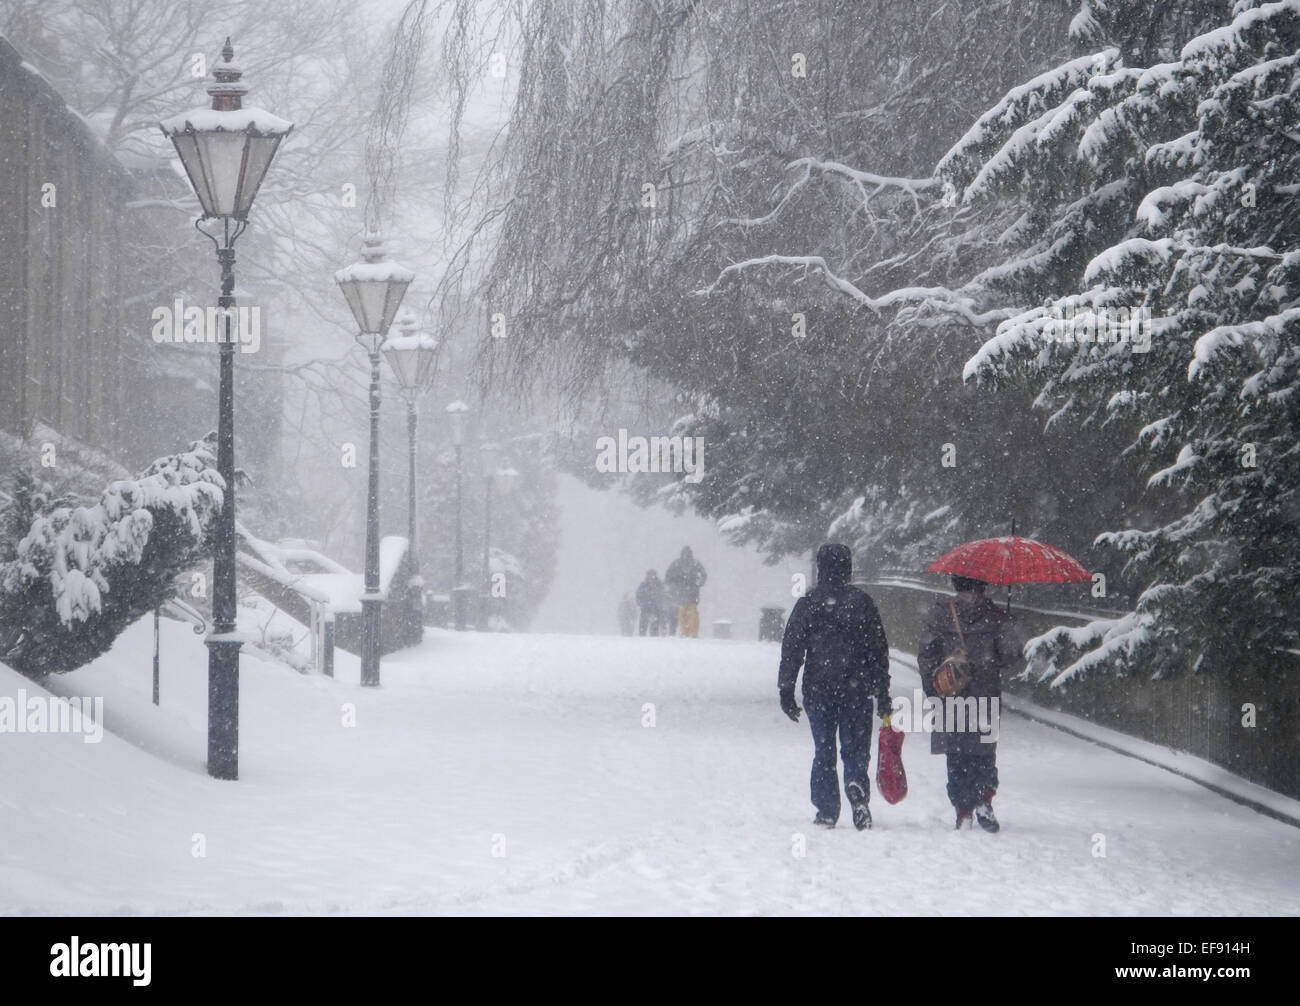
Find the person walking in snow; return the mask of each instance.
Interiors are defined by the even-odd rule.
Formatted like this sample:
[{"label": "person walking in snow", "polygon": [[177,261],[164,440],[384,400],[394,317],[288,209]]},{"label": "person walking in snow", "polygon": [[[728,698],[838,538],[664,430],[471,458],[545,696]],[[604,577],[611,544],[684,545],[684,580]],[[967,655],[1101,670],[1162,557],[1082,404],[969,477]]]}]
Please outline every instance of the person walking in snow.
[{"label": "person walking in snow", "polygon": [[[946,711],[931,734],[931,753],[947,755],[947,794],[956,814],[956,828],[971,827],[972,817],[987,831],[996,832],[1000,829],[991,805],[999,783],[996,761],[997,719],[1001,702],[1001,670],[1021,660],[1021,645],[1014,629],[1013,618],[984,596],[984,581],[953,575],[954,598],[937,602],[927,615],[918,649],[918,667],[925,694],[942,699]],[[960,717],[946,714],[958,702],[966,703],[966,711]],[[964,664],[965,670],[953,673],[952,666]],[[950,696],[954,676],[959,690]],[[947,673],[949,681],[935,680]],[[987,712],[971,712],[981,707]]]},{"label": "person walking in snow", "polygon": [[656,570],[650,569],[636,591],[636,601],[640,609],[639,634],[655,636],[661,634],[665,594],[664,584],[659,578]]},{"label": "person walking in snow", "polygon": [[813,823],[827,828],[835,826],[841,809],[836,746],[837,731],[844,770],[844,789],[850,803],[855,827],[860,830],[871,828],[869,770],[874,706],[883,723],[889,725],[890,683],[888,644],[878,610],[868,593],[850,584],[852,557],[847,545],[826,543],[817,552],[817,585],[797,601],[786,624],[782,645],[778,684],[781,709],[796,723],[801,711],[794,698],[799,670],[803,667],[803,699],[814,741],[814,755],[810,783],[811,800],[818,811]]},{"label": "person walking in snow", "polygon": [[698,637],[699,625],[698,605],[701,587],[707,581],[707,574],[702,565],[695,559],[690,546],[684,546],[678,558],[669,565],[664,580],[672,601],[677,607],[678,630],[683,637]]}]

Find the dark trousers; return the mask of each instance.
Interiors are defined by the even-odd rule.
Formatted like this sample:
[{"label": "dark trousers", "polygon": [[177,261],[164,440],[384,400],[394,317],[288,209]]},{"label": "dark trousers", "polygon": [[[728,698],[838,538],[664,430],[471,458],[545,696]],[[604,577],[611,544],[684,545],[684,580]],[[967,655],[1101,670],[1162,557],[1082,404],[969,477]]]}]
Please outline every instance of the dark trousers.
[{"label": "dark trousers", "polygon": [[962,752],[949,752],[947,756],[947,790],[951,805],[960,810],[970,810],[978,804],[990,801],[998,788],[998,775],[995,755],[974,754]]},{"label": "dark trousers", "polygon": [[640,612],[639,627],[639,634],[643,636],[647,635],[656,636],[661,634],[662,630],[661,615],[656,609],[648,608],[642,608]]},{"label": "dark trousers", "polygon": [[813,736],[815,750],[810,782],[811,799],[820,814],[837,820],[841,805],[837,764],[836,736],[838,731],[840,754],[843,762],[846,793],[850,784],[857,783],[865,796],[869,796],[869,768],[872,731],[872,706],[868,703],[810,699],[805,694],[805,708]]}]

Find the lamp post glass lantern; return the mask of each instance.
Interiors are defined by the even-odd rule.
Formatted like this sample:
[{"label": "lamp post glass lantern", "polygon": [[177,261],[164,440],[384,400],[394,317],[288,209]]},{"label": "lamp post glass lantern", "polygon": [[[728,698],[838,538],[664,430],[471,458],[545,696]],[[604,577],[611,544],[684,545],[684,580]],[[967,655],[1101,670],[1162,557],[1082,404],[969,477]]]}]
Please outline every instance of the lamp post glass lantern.
[{"label": "lamp post glass lantern", "polygon": [[520,473],[512,467],[497,470],[496,474],[497,486],[500,493],[503,497],[512,495],[517,485],[520,478]]},{"label": "lamp post glass lantern", "polygon": [[480,446],[480,455],[481,473],[484,478],[489,480],[493,478],[497,468],[497,458],[498,450],[495,444],[485,443]]},{"label": "lamp post glass lantern", "polygon": [[337,271],[334,278],[343,293],[359,330],[358,340],[372,353],[378,353],[393,322],[408,287],[414,278],[414,273],[398,263],[387,261],[388,250],[381,235],[370,233],[363,240],[362,260]]},{"label": "lamp post glass lantern", "polygon": [[418,397],[431,386],[436,371],[438,342],[429,335],[418,332],[416,319],[410,311],[401,313],[396,323],[399,335],[387,341],[382,352],[395,376],[407,407],[408,449],[408,549],[410,576],[408,583],[408,616],[411,621],[411,643],[417,643],[422,637],[424,608],[423,601],[423,581],[419,571],[417,523],[416,465],[417,459]]},{"label": "lamp post glass lantern", "polygon": [[212,97],[211,107],[195,109],[160,122],[161,131],[171,139],[202,208],[204,217],[245,222],[255,197],[283,138],[292,130],[293,124],[259,108],[244,108],[241,101],[248,88],[240,82],[243,70],[235,63],[231,40],[227,37],[220,60],[213,68],[214,83],[206,89]]},{"label": "lamp post glass lantern", "polygon": [[402,394],[410,402],[429,389],[436,372],[439,342],[430,335],[420,332],[414,315],[404,311],[397,321],[398,335],[387,340],[382,351],[397,381]]},{"label": "lamp post glass lantern", "polygon": [[[203,210],[194,226],[214,243],[220,271],[221,292],[218,301],[225,323],[219,344],[218,470],[224,484],[221,510],[215,534],[212,610],[214,626],[206,641],[209,650],[208,773],[215,778],[238,779],[239,654],[241,645],[236,629],[234,401],[233,367],[234,357],[230,312],[235,303],[234,244],[247,225],[249,210],[282,140],[293,129],[293,124],[258,108],[243,108],[242,100],[247,90],[228,37],[207,92],[212,98],[210,107],[195,109],[159,123],[160,129],[172,142]],[[218,234],[211,233],[201,225],[209,219],[221,222]]]},{"label": "lamp post glass lantern", "polygon": [[362,597],[363,623],[361,682],[362,686],[378,686],[380,682],[380,626],[382,598],[379,579],[379,450],[380,352],[407,289],[415,276],[410,270],[386,259],[387,250],[381,235],[370,233],[364,238],[362,260],[340,270],[333,276],[342,291],[358,327],[357,340],[367,350],[370,366],[369,404],[370,408],[370,431],[364,587]]}]

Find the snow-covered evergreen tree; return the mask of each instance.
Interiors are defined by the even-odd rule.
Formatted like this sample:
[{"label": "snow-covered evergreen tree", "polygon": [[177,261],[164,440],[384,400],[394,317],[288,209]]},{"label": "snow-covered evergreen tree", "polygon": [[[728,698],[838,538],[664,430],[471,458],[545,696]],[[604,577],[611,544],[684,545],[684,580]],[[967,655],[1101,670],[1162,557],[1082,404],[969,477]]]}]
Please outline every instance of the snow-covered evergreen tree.
[{"label": "snow-covered evergreen tree", "polygon": [[1050,213],[1033,240],[981,279],[990,291],[1011,292],[1022,307],[966,365],[967,377],[983,382],[1029,381],[1052,416],[1134,430],[1129,450],[1143,460],[1146,490],[1169,516],[1148,526],[1119,526],[1098,540],[1123,554],[1138,603],[1126,617],[1046,634],[1028,647],[1041,673],[1059,683],[1098,665],[1163,674],[1183,669],[1229,669],[1236,660],[1269,661],[1272,649],[1297,646],[1297,625],[1287,612],[1300,586],[1300,264],[1297,169],[1300,165],[1300,0],[1256,3],[1236,2],[1229,21],[1190,40],[1171,61],[1124,67],[1115,48],[1039,77],[986,114],[939,168],[972,202],[1020,187]]}]

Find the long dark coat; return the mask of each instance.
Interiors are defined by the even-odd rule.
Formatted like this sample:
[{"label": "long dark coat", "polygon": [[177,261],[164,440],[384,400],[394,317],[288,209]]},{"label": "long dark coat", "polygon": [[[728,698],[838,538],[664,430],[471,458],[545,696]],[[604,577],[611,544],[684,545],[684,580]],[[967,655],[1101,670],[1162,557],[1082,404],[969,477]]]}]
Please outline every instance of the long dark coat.
[{"label": "long dark coat", "polygon": [[[959,648],[960,643],[950,604],[954,606],[965,642],[973,678],[959,698],[998,699],[999,716],[1001,711],[1001,672],[1022,660],[1020,642],[1015,631],[1013,618],[980,594],[962,593],[953,598],[939,601],[927,614],[918,650],[918,666],[924,692],[928,696],[936,696],[932,676],[944,659]],[[997,741],[983,742],[977,726],[960,731],[953,729],[955,717],[941,718],[939,728],[931,732],[931,752],[937,755],[957,751],[973,754],[994,755]]]},{"label": "long dark coat", "polygon": [[667,590],[669,601],[676,605],[694,605],[699,603],[700,589],[707,580],[707,574],[701,563],[694,559],[688,548],[684,549],[682,554],[668,566],[663,581]]}]

